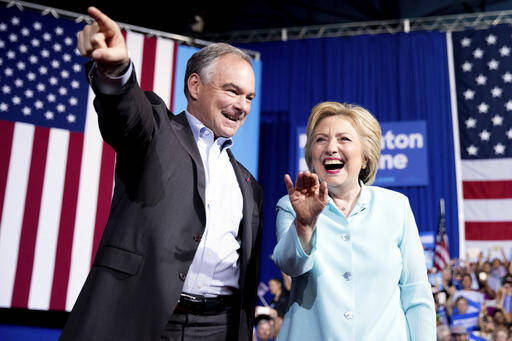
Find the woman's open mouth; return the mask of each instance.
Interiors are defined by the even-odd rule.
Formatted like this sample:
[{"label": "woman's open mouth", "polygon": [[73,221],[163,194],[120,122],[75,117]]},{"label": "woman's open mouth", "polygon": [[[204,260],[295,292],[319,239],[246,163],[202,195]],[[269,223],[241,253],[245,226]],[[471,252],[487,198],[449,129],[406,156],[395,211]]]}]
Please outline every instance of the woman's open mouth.
[{"label": "woman's open mouth", "polygon": [[327,173],[336,173],[343,168],[345,163],[341,160],[339,159],[335,159],[331,158],[329,159],[325,159],[323,163],[325,169]]}]

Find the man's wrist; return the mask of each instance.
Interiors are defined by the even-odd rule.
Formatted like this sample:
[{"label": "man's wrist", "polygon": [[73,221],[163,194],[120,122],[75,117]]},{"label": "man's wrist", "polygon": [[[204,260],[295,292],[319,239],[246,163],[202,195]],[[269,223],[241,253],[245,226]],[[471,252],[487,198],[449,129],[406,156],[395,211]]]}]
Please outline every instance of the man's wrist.
[{"label": "man's wrist", "polygon": [[97,68],[99,72],[103,75],[107,77],[118,77],[122,75],[126,72],[130,65],[131,61],[129,59],[128,61],[118,65],[104,65],[97,63]]}]

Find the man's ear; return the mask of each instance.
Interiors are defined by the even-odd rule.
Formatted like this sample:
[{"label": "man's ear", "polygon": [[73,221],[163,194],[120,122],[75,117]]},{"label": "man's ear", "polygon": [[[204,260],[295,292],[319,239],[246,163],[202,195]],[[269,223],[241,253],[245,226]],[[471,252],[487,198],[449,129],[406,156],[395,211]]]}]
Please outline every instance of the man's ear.
[{"label": "man's ear", "polygon": [[191,98],[194,100],[197,100],[199,95],[200,88],[202,84],[199,75],[196,73],[192,73],[189,77],[187,81],[188,90]]}]

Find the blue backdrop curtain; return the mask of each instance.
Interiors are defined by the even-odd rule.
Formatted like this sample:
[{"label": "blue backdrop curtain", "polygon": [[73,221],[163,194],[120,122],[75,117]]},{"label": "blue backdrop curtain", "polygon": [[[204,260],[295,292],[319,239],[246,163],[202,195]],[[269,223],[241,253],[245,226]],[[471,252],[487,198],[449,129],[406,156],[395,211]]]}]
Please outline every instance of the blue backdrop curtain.
[{"label": "blue backdrop curtain", "polygon": [[365,35],[345,38],[327,38],[238,45],[241,47],[259,51],[262,59],[262,88],[259,179],[264,191],[264,227],[261,280],[265,282],[271,277],[281,275],[271,259],[271,255],[276,242],[275,231],[275,205],[279,198],[287,193],[282,179],[285,172],[296,175],[297,127],[305,125],[312,107],[320,101],[337,101],[361,105],[374,114],[380,122],[411,120],[425,120],[427,124],[429,175],[429,185],[391,188],[408,196],[420,231],[437,231],[440,198],[444,198],[446,203],[446,223],[452,257],[458,257],[458,218],[447,54],[445,34],[438,32],[415,32],[398,34]]}]

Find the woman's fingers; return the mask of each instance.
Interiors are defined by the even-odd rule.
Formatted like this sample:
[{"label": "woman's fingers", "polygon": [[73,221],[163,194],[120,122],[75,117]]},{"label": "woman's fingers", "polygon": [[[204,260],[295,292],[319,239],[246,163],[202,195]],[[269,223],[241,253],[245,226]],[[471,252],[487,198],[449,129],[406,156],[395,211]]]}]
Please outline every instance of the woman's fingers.
[{"label": "woman's fingers", "polygon": [[295,189],[292,181],[289,175],[287,174],[285,174],[284,179],[285,184],[287,188],[288,194],[291,195],[294,193]]},{"label": "woman's fingers", "polygon": [[327,184],[325,181],[320,184],[319,195],[320,200],[325,204],[327,204],[328,200],[328,195]]}]

